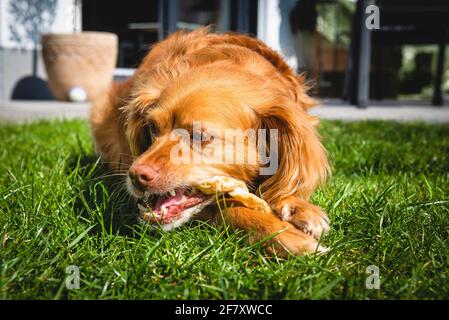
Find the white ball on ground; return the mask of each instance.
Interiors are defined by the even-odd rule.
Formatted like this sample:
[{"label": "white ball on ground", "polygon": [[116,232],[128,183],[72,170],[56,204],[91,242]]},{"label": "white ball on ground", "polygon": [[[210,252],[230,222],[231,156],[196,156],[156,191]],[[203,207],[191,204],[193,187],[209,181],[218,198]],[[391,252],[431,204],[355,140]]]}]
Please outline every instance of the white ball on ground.
[{"label": "white ball on ground", "polygon": [[85,102],[87,99],[87,94],[85,90],[81,87],[74,87],[69,90],[69,100],[73,102]]}]

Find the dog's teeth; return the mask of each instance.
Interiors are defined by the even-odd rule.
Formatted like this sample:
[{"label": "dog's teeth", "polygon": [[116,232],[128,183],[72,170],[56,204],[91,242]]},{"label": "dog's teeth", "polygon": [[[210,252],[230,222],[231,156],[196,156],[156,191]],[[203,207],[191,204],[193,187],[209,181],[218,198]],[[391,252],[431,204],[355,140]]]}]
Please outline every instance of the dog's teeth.
[{"label": "dog's teeth", "polygon": [[161,215],[154,211],[153,212],[150,208],[148,211],[148,209],[144,212],[143,213],[144,215],[149,218],[160,219],[161,217]]},{"label": "dog's teeth", "polygon": [[165,215],[167,213],[167,209],[163,204],[161,207],[161,210],[160,210],[162,214],[163,215]]},{"label": "dog's teeth", "polygon": [[174,197],[175,195],[176,197],[176,193],[174,189],[170,189],[168,192],[170,195]]},{"label": "dog's teeth", "polygon": [[148,214],[150,217],[155,218],[159,218],[159,215],[152,211],[149,211]]}]

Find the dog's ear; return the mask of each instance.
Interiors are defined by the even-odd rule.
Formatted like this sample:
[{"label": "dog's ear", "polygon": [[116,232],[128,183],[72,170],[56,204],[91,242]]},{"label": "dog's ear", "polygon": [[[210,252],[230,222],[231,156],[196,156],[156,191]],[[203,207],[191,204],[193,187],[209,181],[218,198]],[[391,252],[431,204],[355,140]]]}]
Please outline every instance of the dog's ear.
[{"label": "dog's ear", "polygon": [[[306,113],[303,107],[294,102],[277,101],[277,103],[260,108],[256,111],[259,115],[260,119],[260,127],[264,129],[278,129],[277,152],[273,153],[277,155],[278,166],[276,171],[273,175],[263,182],[261,187],[263,192],[264,198],[269,202],[273,203],[289,196],[298,196],[304,199],[308,199],[319,183],[323,182],[330,171],[325,150],[321,143],[315,127],[319,124],[317,118]],[[269,137],[269,131],[265,134]]]}]

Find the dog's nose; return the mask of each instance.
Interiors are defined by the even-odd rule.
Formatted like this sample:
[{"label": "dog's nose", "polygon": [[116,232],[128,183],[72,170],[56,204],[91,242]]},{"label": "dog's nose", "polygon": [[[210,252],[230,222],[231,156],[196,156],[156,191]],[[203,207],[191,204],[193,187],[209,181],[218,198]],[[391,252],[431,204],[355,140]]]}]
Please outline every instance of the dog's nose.
[{"label": "dog's nose", "polygon": [[148,165],[144,165],[142,164],[140,165],[136,165],[132,166],[129,170],[129,176],[134,186],[139,189],[142,190],[146,189],[155,179],[157,175],[157,170],[153,167]]}]

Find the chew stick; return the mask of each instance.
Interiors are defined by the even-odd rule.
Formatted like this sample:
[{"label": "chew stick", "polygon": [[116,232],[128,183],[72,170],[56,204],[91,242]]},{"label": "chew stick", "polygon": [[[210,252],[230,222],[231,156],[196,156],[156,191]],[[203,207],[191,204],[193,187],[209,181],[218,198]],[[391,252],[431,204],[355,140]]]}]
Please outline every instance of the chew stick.
[{"label": "chew stick", "polygon": [[249,191],[244,182],[239,180],[228,177],[222,176],[215,176],[211,179],[205,180],[195,187],[202,192],[206,194],[224,193],[228,193],[232,198],[240,202],[245,206],[249,208],[267,213],[272,213],[270,206],[262,199],[251,193]]}]

